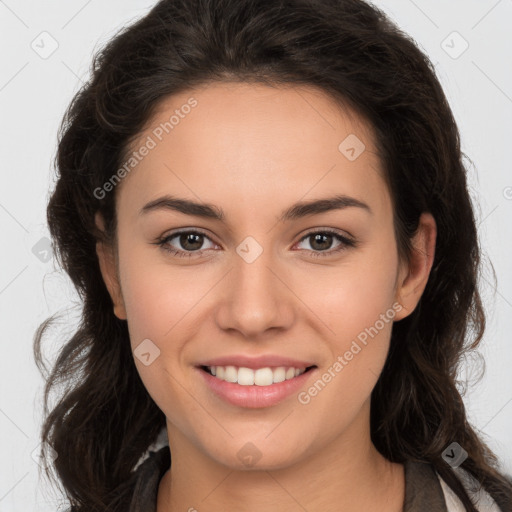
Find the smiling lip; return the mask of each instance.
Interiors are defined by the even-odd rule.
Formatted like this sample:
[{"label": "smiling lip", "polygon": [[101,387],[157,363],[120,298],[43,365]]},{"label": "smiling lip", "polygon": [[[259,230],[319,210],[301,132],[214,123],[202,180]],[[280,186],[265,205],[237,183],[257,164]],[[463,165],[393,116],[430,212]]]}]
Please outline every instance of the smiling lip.
[{"label": "smiling lip", "polygon": [[249,368],[255,370],[259,368],[270,367],[286,367],[305,368],[316,365],[310,361],[299,360],[287,357],[283,357],[275,355],[264,355],[255,357],[251,357],[244,355],[233,355],[231,356],[224,356],[204,361],[196,365],[197,367],[206,366],[232,366]]},{"label": "smiling lip", "polygon": [[239,407],[252,408],[263,408],[275,405],[290,395],[299,391],[299,390],[316,370],[315,366],[304,373],[289,380],[265,386],[250,385],[246,386],[222,380],[212,375],[208,372],[200,368],[197,369],[207,385],[216,395],[231,404]]},{"label": "smiling lip", "polygon": [[[246,408],[260,408],[269,407],[277,404],[300,389],[318,368],[312,362],[271,355],[255,357],[240,356],[228,356],[207,360],[195,367],[208,387],[216,396],[233,405]],[[291,379],[265,386],[253,385],[241,385],[235,382],[228,382],[212,375],[204,368],[213,366],[230,366],[250,368],[254,370],[267,367],[283,367],[308,368],[305,372]]]}]

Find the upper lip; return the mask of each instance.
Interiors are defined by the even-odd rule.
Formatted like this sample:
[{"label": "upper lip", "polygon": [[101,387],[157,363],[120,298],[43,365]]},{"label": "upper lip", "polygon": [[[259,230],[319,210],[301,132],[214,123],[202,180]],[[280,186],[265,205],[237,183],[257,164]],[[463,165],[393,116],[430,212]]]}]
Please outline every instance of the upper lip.
[{"label": "upper lip", "polygon": [[227,366],[244,367],[254,369],[269,367],[283,367],[306,368],[315,365],[310,361],[305,361],[283,356],[273,355],[263,355],[254,357],[241,354],[239,355],[232,355],[219,357],[201,362],[198,366]]}]

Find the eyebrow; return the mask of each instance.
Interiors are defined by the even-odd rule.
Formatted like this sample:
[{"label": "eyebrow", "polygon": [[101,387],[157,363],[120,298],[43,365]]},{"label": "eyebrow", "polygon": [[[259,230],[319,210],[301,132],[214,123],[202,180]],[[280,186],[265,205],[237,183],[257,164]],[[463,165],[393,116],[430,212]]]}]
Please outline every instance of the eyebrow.
[{"label": "eyebrow", "polygon": [[[370,207],[365,203],[352,197],[345,195],[337,195],[335,196],[316,200],[297,202],[282,212],[279,221],[287,221],[296,220],[307,216],[319,214],[334,210],[344,209],[350,207],[360,208],[373,215],[373,213]],[[158,210],[170,210],[179,212],[185,214],[225,222],[225,214],[222,209],[208,203],[199,203],[191,200],[165,195],[148,203],[140,210],[139,215]]]}]

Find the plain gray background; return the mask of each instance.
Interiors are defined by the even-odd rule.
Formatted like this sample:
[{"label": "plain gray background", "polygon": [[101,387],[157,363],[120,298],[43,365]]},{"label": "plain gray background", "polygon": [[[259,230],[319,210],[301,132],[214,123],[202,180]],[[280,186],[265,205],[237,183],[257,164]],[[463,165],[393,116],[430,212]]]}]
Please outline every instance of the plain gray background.
[{"label": "plain gray background", "polygon": [[[0,416],[0,512],[54,511],[58,509],[59,497],[38,475],[39,465],[31,454],[38,448],[43,382],[33,361],[31,340],[38,325],[54,312],[69,309],[69,313],[53,339],[46,338],[46,356],[52,360],[66,334],[70,335],[78,317],[77,298],[68,278],[55,265],[48,250],[45,208],[53,184],[52,160],[55,154],[57,130],[66,107],[88,73],[92,55],[123,25],[145,14],[155,2],[148,0],[61,0],[50,2],[22,0],[0,0],[0,35],[2,62],[0,69],[1,154],[0,221],[1,238],[0,269],[0,330],[2,337]],[[476,387],[468,387],[464,397],[470,420],[503,461],[505,471],[512,473],[512,286],[512,228],[512,175],[510,165],[512,94],[511,47],[512,2],[508,0],[461,0],[446,2],[439,0],[387,0],[373,2],[388,13],[404,31],[410,34],[433,62],[459,125],[463,151],[475,165],[468,164],[471,193],[478,206],[476,210],[486,266],[482,279],[483,295],[488,315],[488,327],[479,351],[486,360],[486,374]],[[476,378],[480,370],[478,359],[470,358],[460,374],[462,390],[466,377]],[[488,260],[493,263],[497,276],[497,290],[493,283]]]}]

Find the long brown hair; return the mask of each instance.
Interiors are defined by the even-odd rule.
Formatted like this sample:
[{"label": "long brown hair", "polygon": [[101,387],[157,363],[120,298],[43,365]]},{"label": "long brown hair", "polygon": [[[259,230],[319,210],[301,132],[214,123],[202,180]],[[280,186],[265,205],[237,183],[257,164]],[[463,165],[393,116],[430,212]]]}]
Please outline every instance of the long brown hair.
[{"label": "long brown hair", "polygon": [[[485,317],[478,289],[480,250],[456,123],[429,58],[378,9],[362,0],[277,0],[269,3],[252,0],[160,0],[145,17],[122,29],[94,58],[90,80],[77,92],[61,124],[56,159],[57,181],[46,211],[56,257],[71,279],[83,303],[80,323],[48,372],[41,355],[41,340],[54,318],[47,319],[36,332],[33,352],[40,370],[47,378],[41,456],[50,459],[49,446],[59,454],[48,466],[54,468],[74,512],[125,511],[129,500],[134,468],[165,426],[165,416],[147,393],[134,364],[126,322],[114,316],[112,302],[101,275],[95,248],[102,235],[93,223],[96,211],[106,220],[105,242],[116,243],[115,193],[97,193],[121,166],[128,147],[148,122],[160,102],[168,96],[212,81],[233,80],[270,84],[304,84],[316,86],[364,118],[374,130],[394,206],[396,238],[401,257],[408,258],[421,212],[432,212],[438,227],[436,254],[428,284],[414,313],[394,325],[388,357],[371,397],[371,437],[377,449],[391,461],[417,460],[431,463],[471,512],[476,510],[455,471],[442,459],[442,451],[455,440],[469,453],[462,467],[506,507],[511,503],[512,484],[499,472],[498,460],[468,422],[462,399],[456,385],[456,373],[464,354],[477,347],[484,333]],[[64,388],[52,411],[47,410],[50,391]]]}]

